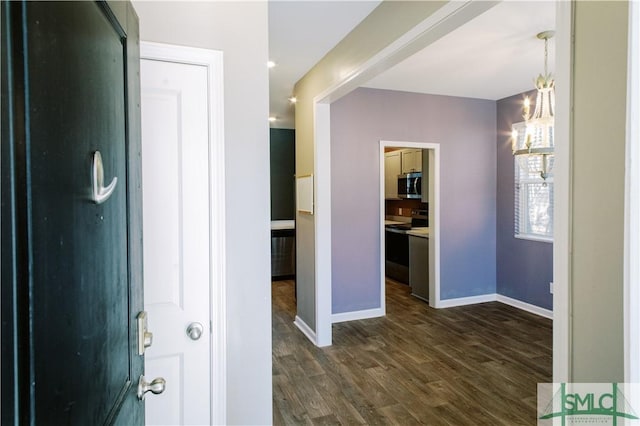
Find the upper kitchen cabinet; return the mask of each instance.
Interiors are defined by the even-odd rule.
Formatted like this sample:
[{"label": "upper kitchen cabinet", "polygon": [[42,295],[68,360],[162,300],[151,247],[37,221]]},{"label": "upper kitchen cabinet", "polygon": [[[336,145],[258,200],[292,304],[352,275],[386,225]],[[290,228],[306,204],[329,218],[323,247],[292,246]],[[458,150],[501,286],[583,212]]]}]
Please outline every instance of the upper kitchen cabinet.
[{"label": "upper kitchen cabinet", "polygon": [[385,199],[398,199],[397,187],[398,183],[398,177],[401,173],[401,151],[385,152]]},{"label": "upper kitchen cabinet", "polygon": [[401,166],[402,173],[421,172],[422,170],[422,149],[403,149],[401,152]]}]

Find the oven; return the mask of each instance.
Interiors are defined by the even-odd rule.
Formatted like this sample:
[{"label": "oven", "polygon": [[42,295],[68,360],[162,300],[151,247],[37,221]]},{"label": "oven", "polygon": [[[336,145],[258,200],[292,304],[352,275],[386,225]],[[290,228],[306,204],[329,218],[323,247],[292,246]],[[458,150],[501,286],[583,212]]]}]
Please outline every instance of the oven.
[{"label": "oven", "polygon": [[409,237],[407,233],[407,229],[398,228],[393,225],[388,225],[385,230],[385,272],[386,276],[402,283],[409,284]]},{"label": "oven", "polygon": [[402,283],[409,284],[409,235],[406,233],[414,227],[428,227],[428,210],[424,209],[412,209],[411,223],[394,224],[385,226],[385,275],[390,278]]}]

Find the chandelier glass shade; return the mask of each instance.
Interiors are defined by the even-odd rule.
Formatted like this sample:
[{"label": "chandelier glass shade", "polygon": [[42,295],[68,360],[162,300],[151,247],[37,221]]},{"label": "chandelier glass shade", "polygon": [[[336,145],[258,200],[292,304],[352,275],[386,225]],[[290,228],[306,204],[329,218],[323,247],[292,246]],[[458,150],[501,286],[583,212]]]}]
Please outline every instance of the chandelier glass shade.
[{"label": "chandelier glass shade", "polygon": [[525,98],[523,108],[523,122],[517,123],[512,126],[512,151],[523,171],[532,178],[541,177],[544,181],[552,175],[554,156],[554,120],[555,98],[555,81],[547,70],[548,44],[548,39],[554,36],[554,31],[545,31],[536,36],[545,41],[544,74],[540,74],[535,81],[535,85],[537,92],[534,111],[531,115],[531,102],[529,98]]}]

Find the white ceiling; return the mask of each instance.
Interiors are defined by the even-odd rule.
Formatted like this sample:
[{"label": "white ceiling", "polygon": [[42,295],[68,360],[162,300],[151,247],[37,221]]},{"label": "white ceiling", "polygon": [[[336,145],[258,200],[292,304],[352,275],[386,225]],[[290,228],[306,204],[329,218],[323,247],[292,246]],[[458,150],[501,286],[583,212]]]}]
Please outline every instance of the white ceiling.
[{"label": "white ceiling", "polygon": [[308,1],[304,0],[282,1],[269,0],[269,50],[270,60],[276,62],[276,66],[270,70],[270,116],[274,116],[278,120],[271,126],[278,128],[294,128],[294,108],[287,99],[292,95],[294,85],[323,57],[378,5],[381,1]]},{"label": "white ceiling", "polygon": [[[544,70],[544,43],[535,36],[542,31],[555,29],[555,4],[551,2],[504,1],[411,57],[378,76],[364,86],[374,88],[496,100],[533,89],[533,79]],[[549,43],[549,70],[554,70],[554,44],[552,38]]]},{"label": "white ceiling", "polygon": [[[402,62],[376,77],[363,86],[384,89],[496,100],[532,89],[534,76],[543,71],[544,43],[536,38],[536,33],[555,28],[555,4],[551,1],[504,1],[496,6]],[[355,26],[371,12],[379,2],[359,1],[271,1],[269,5],[270,57],[279,64],[270,71],[270,113],[279,119],[271,127],[294,128],[293,108],[287,100],[296,82]],[[549,70],[554,71],[553,38],[549,44]]]}]

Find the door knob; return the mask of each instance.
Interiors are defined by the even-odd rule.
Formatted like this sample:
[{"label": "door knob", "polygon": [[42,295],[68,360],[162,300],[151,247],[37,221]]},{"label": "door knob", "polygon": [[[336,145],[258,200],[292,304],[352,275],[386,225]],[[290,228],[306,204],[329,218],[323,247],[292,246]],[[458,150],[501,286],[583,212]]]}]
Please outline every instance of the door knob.
[{"label": "door knob", "polygon": [[138,389],[137,394],[139,400],[144,400],[146,392],[151,392],[154,394],[159,394],[164,392],[166,383],[165,378],[159,377],[151,381],[150,383],[146,381],[142,374],[139,379]]},{"label": "door knob", "polygon": [[193,340],[199,340],[203,332],[203,327],[201,323],[196,322],[192,322],[187,328],[186,331],[187,335]]}]

